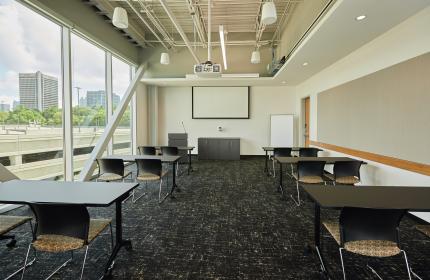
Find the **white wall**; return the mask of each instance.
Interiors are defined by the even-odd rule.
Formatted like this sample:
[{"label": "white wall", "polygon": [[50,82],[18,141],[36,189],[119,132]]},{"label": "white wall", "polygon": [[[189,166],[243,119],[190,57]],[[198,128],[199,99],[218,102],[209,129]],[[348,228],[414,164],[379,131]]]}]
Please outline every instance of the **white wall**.
[{"label": "white wall", "polygon": [[311,96],[311,127],[310,136],[312,140],[317,140],[316,99],[318,93],[323,91],[377,71],[426,53],[430,51],[430,38],[428,29],[430,25],[430,7],[429,7],[398,25],[352,53],[313,76],[306,81],[296,87],[297,99],[296,98],[297,106],[301,108],[301,99],[307,96]]},{"label": "white wall", "polygon": [[136,89],[136,100],[135,98],[136,106],[136,146],[143,146],[149,144],[149,139],[150,135],[149,130],[150,127],[148,111],[148,97],[147,86],[140,82]]},{"label": "white wall", "polygon": [[[296,104],[299,109],[298,115],[302,116],[303,112],[302,99],[308,96],[311,98],[311,127],[310,136],[311,140],[318,141],[317,128],[318,124],[317,115],[317,103],[318,93],[328,89],[388,67],[426,53],[430,51],[430,38],[428,29],[430,25],[430,7],[419,13],[400,24],[322,71],[296,87]],[[366,160],[369,164],[362,168],[363,184],[390,185],[405,185],[430,186],[430,177]],[[303,134],[303,120],[300,121],[299,135]],[[430,221],[430,213],[426,214],[420,214],[420,216]],[[375,141],[379,140],[377,136],[382,131],[374,131]],[[338,153],[332,152],[326,152],[327,155],[338,155]],[[413,143],[413,136],[410,143]]]},{"label": "white wall", "polygon": [[[197,147],[197,138],[202,137],[241,137],[241,155],[252,155],[263,154],[262,147],[269,144],[270,136],[270,114],[296,114],[295,99],[294,88],[285,87],[250,87],[250,119],[228,120],[215,120],[193,119],[191,115],[192,105],[191,87],[160,87],[158,90],[158,102],[159,106],[158,119],[158,136],[159,144],[163,145],[168,143],[167,137],[167,133],[184,132],[181,123],[182,120],[189,134],[189,144]],[[218,132],[217,127],[222,126],[223,132]]]}]

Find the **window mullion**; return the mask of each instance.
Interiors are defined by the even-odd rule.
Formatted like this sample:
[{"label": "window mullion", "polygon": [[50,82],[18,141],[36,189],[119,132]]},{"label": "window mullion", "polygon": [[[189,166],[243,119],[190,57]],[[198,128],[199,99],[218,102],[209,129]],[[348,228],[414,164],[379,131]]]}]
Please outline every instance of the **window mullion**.
[{"label": "window mullion", "polygon": [[[106,57],[105,61],[106,71],[105,70],[106,78],[106,86],[107,108],[107,115],[106,120],[108,120],[113,113],[113,92],[112,71],[112,55],[110,52],[106,52]],[[114,154],[113,153],[113,135],[108,145],[107,150],[108,155]]]},{"label": "window mullion", "polygon": [[63,110],[62,114],[63,122],[63,148],[64,170],[64,176],[66,181],[73,181],[74,174],[73,163],[73,133],[72,110],[72,82],[71,59],[71,33],[69,27],[61,26],[61,42],[62,76],[61,74],[62,82],[63,105],[62,103]]}]

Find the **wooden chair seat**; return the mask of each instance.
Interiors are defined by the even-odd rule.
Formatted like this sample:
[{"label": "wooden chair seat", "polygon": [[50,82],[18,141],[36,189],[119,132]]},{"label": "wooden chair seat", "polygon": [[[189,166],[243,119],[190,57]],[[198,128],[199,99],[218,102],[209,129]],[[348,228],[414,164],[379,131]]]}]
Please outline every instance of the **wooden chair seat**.
[{"label": "wooden chair seat", "polygon": [[130,175],[132,173],[129,171],[124,173],[124,176],[118,175],[120,174],[108,173],[104,173],[100,175],[97,179],[99,181],[114,181],[121,180],[126,177]]},{"label": "wooden chair seat", "polygon": [[[394,256],[400,254],[401,250],[400,249],[395,242],[383,240],[362,240],[358,241],[345,242],[344,246],[344,250],[357,254],[372,257],[389,257]],[[340,225],[336,222],[323,222],[323,224],[326,229],[339,245],[341,244],[340,233]]]},{"label": "wooden chair seat", "polygon": [[110,219],[91,219],[90,222],[90,224],[88,236],[88,242],[92,242],[93,240],[111,224],[112,220]]},{"label": "wooden chair seat", "polygon": [[14,229],[27,222],[31,220],[33,218],[26,216],[8,216],[0,215],[0,235],[2,235]]},{"label": "wooden chair seat", "polygon": [[[63,252],[80,249],[85,245],[85,241],[82,239],[61,235],[40,235],[33,243],[34,249],[41,251],[54,253]],[[110,224],[112,220],[108,219],[91,219],[90,222],[88,237],[88,242],[91,242]]]},{"label": "wooden chair seat", "polygon": [[336,181],[333,174],[327,173],[325,175],[330,181],[334,181],[339,184],[349,185],[353,185],[359,183],[360,183],[360,179],[358,177],[354,176],[347,176],[336,178]]},{"label": "wooden chair seat", "polygon": [[[136,179],[140,181],[156,181],[161,179],[160,176],[150,173],[141,173]],[[168,173],[165,171],[163,171],[161,175],[161,177],[163,177]]]},{"label": "wooden chair seat", "polygon": [[363,240],[359,241],[354,241],[348,242],[344,244],[344,248],[348,251],[358,254],[371,257],[389,257],[394,256],[400,254],[401,250],[395,242],[383,240]]},{"label": "wooden chair seat", "polygon": [[298,177],[297,173],[294,172],[292,175],[295,180],[303,183],[314,184],[324,183],[324,181],[322,177],[318,176],[303,176],[298,179]]},{"label": "wooden chair seat", "polygon": [[418,225],[417,224],[416,229],[425,235],[429,237],[430,237],[430,225]]},{"label": "wooden chair seat", "polygon": [[33,242],[33,246],[36,250],[40,251],[56,253],[59,252],[63,252],[80,249],[84,246],[84,240],[77,238],[67,236],[59,235],[41,235]]},{"label": "wooden chair seat", "polygon": [[333,238],[334,238],[338,245],[340,245],[341,244],[340,231],[339,223],[337,222],[322,222],[323,225],[327,230]]}]

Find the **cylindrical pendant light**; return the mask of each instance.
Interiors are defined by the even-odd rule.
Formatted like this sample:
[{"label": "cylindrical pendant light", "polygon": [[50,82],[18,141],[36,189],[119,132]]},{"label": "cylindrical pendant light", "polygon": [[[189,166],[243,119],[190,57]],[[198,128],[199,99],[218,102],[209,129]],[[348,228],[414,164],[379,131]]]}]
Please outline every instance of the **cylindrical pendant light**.
[{"label": "cylindrical pendant light", "polygon": [[266,2],[265,4],[264,2],[262,9],[261,20],[263,24],[268,25],[275,23],[277,19],[277,15],[276,8],[275,4],[272,2]]},{"label": "cylindrical pendant light", "polygon": [[259,50],[256,50],[252,52],[251,61],[252,64],[256,64],[260,63],[260,54]]},{"label": "cylindrical pendant light", "polygon": [[124,8],[118,7],[117,6],[114,10],[112,22],[115,27],[119,28],[124,29],[128,28],[128,19],[127,12]]},{"label": "cylindrical pendant light", "polygon": [[170,62],[170,58],[168,53],[161,53],[160,63],[164,65],[168,65]]}]

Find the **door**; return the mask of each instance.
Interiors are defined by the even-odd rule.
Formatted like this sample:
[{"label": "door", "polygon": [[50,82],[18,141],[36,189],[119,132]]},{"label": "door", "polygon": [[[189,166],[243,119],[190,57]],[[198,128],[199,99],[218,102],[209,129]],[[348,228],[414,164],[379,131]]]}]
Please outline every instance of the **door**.
[{"label": "door", "polygon": [[309,136],[310,134],[310,97],[307,97],[305,100],[305,121],[304,125],[305,131],[304,135],[305,145],[307,147],[309,146],[310,142]]}]

